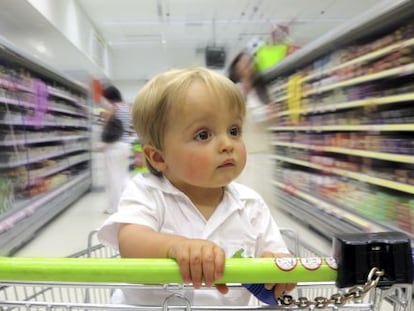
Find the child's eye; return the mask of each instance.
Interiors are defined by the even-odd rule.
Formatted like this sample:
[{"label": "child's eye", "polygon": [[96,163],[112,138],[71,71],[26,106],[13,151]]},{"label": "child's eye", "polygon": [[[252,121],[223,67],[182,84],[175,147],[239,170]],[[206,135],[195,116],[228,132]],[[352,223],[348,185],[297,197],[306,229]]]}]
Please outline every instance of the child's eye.
[{"label": "child's eye", "polygon": [[234,137],[241,136],[241,128],[237,126],[234,126],[230,128],[229,132],[231,136],[236,136]]},{"label": "child's eye", "polygon": [[207,130],[203,130],[203,131],[198,132],[196,136],[195,135],[195,139],[199,141],[203,141],[209,139],[211,135]]}]

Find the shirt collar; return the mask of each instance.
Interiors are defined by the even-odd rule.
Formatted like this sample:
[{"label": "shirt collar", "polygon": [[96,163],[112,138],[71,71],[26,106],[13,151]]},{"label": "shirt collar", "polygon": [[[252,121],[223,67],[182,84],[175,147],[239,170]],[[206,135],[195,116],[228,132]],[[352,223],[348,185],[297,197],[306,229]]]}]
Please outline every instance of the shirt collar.
[{"label": "shirt collar", "polygon": [[[239,209],[243,208],[245,205],[245,201],[251,200],[255,199],[250,190],[242,185],[233,182],[225,186],[225,196],[228,196],[229,198],[234,204],[228,204],[232,207]],[[159,177],[154,175],[150,173],[142,173],[142,181],[149,187],[162,190],[162,192],[174,195],[184,196],[186,195],[176,188],[168,179],[163,176]]]}]

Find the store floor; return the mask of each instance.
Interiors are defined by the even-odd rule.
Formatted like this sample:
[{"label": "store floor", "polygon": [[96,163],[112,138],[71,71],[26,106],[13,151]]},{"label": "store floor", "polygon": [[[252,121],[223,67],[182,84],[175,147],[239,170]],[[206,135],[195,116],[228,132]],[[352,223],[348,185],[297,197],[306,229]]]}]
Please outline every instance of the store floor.
[{"label": "store floor", "polygon": [[[17,252],[13,255],[17,256],[34,257],[38,256],[55,257],[62,257],[71,255],[87,248],[87,238],[89,233],[96,228],[109,216],[103,213],[105,207],[106,197],[106,193],[102,191],[100,192],[89,192],[82,197],[42,229],[33,239]],[[299,237],[306,237],[306,242],[323,254],[330,255],[330,241],[320,236],[302,224],[296,221],[283,212],[272,207],[272,213],[278,224],[281,228],[287,228],[291,229],[297,233]]]}]

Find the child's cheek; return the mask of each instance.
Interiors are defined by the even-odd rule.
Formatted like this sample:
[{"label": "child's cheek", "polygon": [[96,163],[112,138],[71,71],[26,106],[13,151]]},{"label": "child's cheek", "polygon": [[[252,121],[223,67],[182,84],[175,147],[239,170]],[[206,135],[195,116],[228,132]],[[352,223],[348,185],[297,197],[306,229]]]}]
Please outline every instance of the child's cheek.
[{"label": "child's cheek", "polygon": [[206,169],[209,167],[210,161],[208,156],[207,153],[194,153],[188,155],[185,160],[186,173],[185,173],[188,178],[194,178],[203,175],[204,169]]},{"label": "child's cheek", "polygon": [[241,163],[246,163],[247,156],[246,149],[245,145],[243,144],[241,145],[236,149],[238,149],[239,161]]}]

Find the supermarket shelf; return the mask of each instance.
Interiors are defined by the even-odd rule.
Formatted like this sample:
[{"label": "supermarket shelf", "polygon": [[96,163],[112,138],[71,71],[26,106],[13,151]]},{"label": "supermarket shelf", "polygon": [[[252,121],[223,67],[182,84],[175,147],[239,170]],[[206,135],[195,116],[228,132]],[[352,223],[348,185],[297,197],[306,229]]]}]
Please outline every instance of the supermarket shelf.
[{"label": "supermarket shelf", "polygon": [[60,98],[65,99],[75,104],[80,107],[87,109],[88,109],[87,105],[79,102],[77,98],[72,96],[72,95],[60,90],[50,86],[48,86],[48,90],[49,94],[53,95]]},{"label": "supermarket shelf", "polygon": [[[13,44],[0,37],[0,50],[1,58],[7,61],[3,64],[5,68],[0,75],[0,87],[7,89],[5,93],[0,96],[0,104],[3,109],[0,124],[7,125],[3,130],[0,145],[2,149],[0,168],[6,172],[7,176],[14,176],[20,172],[17,166],[24,165],[54,158],[61,157],[54,165],[42,168],[31,167],[30,171],[38,177],[46,177],[65,169],[65,173],[54,175],[47,193],[39,186],[30,187],[30,182],[23,185],[23,180],[14,182],[14,178],[6,181],[13,183],[14,191],[18,196],[22,186],[27,186],[23,191],[29,197],[25,200],[16,199],[11,206],[7,205],[3,207],[0,217],[0,254],[8,254],[32,238],[35,232],[79,197],[91,187],[92,179],[90,164],[91,157],[90,148],[90,114],[88,105],[88,86],[68,77],[13,46]],[[34,97],[36,80],[40,80],[48,86],[47,114],[37,105]],[[39,148],[20,148],[30,144],[43,143]],[[4,146],[17,147],[17,153],[12,152],[10,148],[4,148]],[[13,196],[11,191],[7,188],[6,199]],[[21,75],[20,72],[31,72],[31,77]],[[33,114],[32,111],[39,111],[41,114]],[[81,143],[77,143],[77,139],[82,139]],[[13,109],[12,104],[20,109]],[[5,164],[6,160],[13,162]],[[43,194],[37,195],[38,191]]]},{"label": "supermarket shelf", "polygon": [[269,93],[275,93],[282,90],[286,89],[287,85],[287,83],[284,83],[276,87],[274,86],[275,87],[270,87],[268,90]]},{"label": "supermarket shelf", "polygon": [[[54,122],[49,122],[45,121],[47,122],[41,122],[42,127],[58,127],[63,128],[67,127],[88,128],[88,124],[84,123],[80,123],[79,121],[69,122],[68,121],[64,122],[58,122],[60,123]],[[28,126],[38,126],[38,123],[37,123],[33,121],[11,120],[0,120],[0,124],[7,125]]]},{"label": "supermarket shelf", "polygon": [[307,167],[346,177],[372,184],[386,188],[396,190],[407,193],[414,194],[414,186],[380,178],[374,177],[367,175],[344,170],[332,167],[328,167],[321,165],[301,160],[298,160],[282,156],[272,155],[271,157],[276,160],[278,160],[294,164],[305,167]]},{"label": "supermarket shelf", "polygon": [[363,232],[395,231],[400,231],[406,233],[414,242],[414,235],[401,229],[391,225],[388,223],[381,223],[371,220],[369,220],[364,217],[340,207],[313,196],[290,185],[273,180],[272,184],[285,192],[311,204],[312,208],[316,209],[320,212],[333,216],[335,222],[341,221],[342,222],[346,221],[347,224],[352,224],[356,228]]},{"label": "supermarket shelf", "polygon": [[273,180],[272,183],[275,186],[311,204],[315,207],[324,212],[332,215],[337,219],[344,219],[348,222],[353,224],[360,229],[365,232],[370,232],[378,230],[384,230],[384,227],[381,227],[378,225],[368,221],[367,220],[334,205],[313,196],[294,187],[285,184],[278,181]]},{"label": "supermarket shelf", "polygon": [[63,72],[59,71],[30,54],[25,51],[18,48],[11,42],[4,38],[0,36],[0,40],[1,52],[4,56],[13,60],[13,62],[21,66],[29,69],[37,73],[39,77],[45,76],[53,80],[57,83],[61,83],[66,86],[83,93],[88,89],[88,85],[77,81],[73,80]]},{"label": "supermarket shelf", "polygon": [[[294,195],[284,190],[282,186],[274,184],[277,189],[275,190],[278,201],[279,199],[278,207],[289,213],[294,217],[300,215],[299,221],[305,222],[326,237],[331,238],[337,234],[344,233],[379,232],[382,231],[398,231],[403,232],[408,235],[411,240],[414,241],[414,235],[399,228],[385,224],[378,224],[355,215],[348,213],[351,218],[342,218],[340,214],[331,213],[330,210],[325,208],[328,203],[323,201],[319,202],[318,198],[309,197],[305,192],[303,197],[300,195]],[[322,203],[323,208],[319,207]]]},{"label": "supermarket shelf", "polygon": [[289,110],[284,111],[274,114],[274,117],[279,117],[292,114],[290,113],[307,114],[322,113],[327,112],[331,112],[360,107],[373,106],[392,104],[411,101],[414,101],[414,93],[408,93],[404,94],[394,95],[376,98],[367,98],[360,100],[351,101],[332,104],[321,104],[308,108],[293,110],[289,111]]},{"label": "supermarket shelf", "polygon": [[6,163],[2,163],[0,164],[0,168],[7,168],[20,166],[38,162],[49,159],[54,158],[68,154],[80,151],[90,152],[87,148],[83,147],[79,148],[79,147],[76,148],[74,148],[57,152],[53,152],[44,154],[40,156],[35,157],[31,157],[27,159],[20,160]]},{"label": "supermarket shelf", "polygon": [[27,145],[39,143],[49,142],[66,141],[82,139],[89,139],[89,137],[88,136],[80,135],[69,135],[71,136],[66,136],[58,137],[54,136],[52,137],[30,138],[25,139],[15,140],[0,141],[0,146],[8,146],[23,145]]},{"label": "supermarket shelf", "polygon": [[88,172],[78,176],[66,183],[62,186],[46,194],[35,200],[31,200],[29,204],[12,213],[8,213],[7,217],[2,217],[0,224],[0,255],[9,255],[16,250],[27,241],[31,239],[38,230],[47,222],[61,212],[85,193],[91,187],[91,178]]},{"label": "supermarket shelf", "polygon": [[337,234],[344,233],[357,233],[364,232],[363,228],[345,219],[338,218],[327,210],[318,208],[318,206],[284,191],[277,187],[275,187],[274,191],[276,195],[276,206],[298,219],[298,221],[305,223],[323,235],[330,239]]},{"label": "supermarket shelf", "polygon": [[43,205],[49,200],[55,197],[60,195],[71,188],[74,184],[80,183],[88,179],[91,176],[87,173],[83,173],[72,178],[63,185],[52,190],[48,192],[37,195],[37,196],[25,199],[17,199],[12,209],[0,215],[0,234],[1,234],[11,228],[18,222],[14,219],[22,219],[33,213],[33,211],[39,208]]},{"label": "supermarket shelf", "polygon": [[[21,100],[13,98],[9,98],[1,96],[0,98],[0,102],[5,104],[8,105],[12,105],[18,107],[30,108],[34,109],[36,107],[35,104]],[[72,115],[83,117],[88,117],[86,112],[85,114],[84,114],[66,109],[58,108],[52,107],[54,106],[49,106],[47,110],[51,112],[59,112]],[[82,106],[82,108],[86,109],[86,108]]]},{"label": "supermarket shelf", "polygon": [[[413,46],[414,44],[414,39],[410,39],[405,41],[396,43],[381,49],[356,58],[340,65],[304,77],[302,81],[304,83],[308,81],[322,77],[343,68],[360,63],[366,62],[403,48]],[[413,72],[413,64],[410,64],[378,73],[356,78],[330,85],[320,87],[304,94],[304,97],[312,94],[325,92],[337,88],[347,86],[364,82],[383,78],[402,73],[408,74]],[[287,87],[287,82],[277,87],[269,89],[269,93],[274,93]],[[281,102],[287,100],[289,96],[285,95],[274,98],[274,102]],[[328,105],[333,107],[328,107],[325,111],[334,110],[338,109],[337,105]],[[359,105],[355,106],[351,105],[348,107],[344,107],[341,109],[366,105],[365,104]],[[311,112],[311,109],[308,109],[301,112]],[[338,105],[342,106],[344,105],[340,104]]]},{"label": "supermarket shelf", "polygon": [[355,78],[328,85],[319,87],[316,88],[304,93],[303,96],[304,97],[315,94],[320,94],[338,88],[346,87],[362,83],[381,79],[385,78],[399,75],[403,75],[414,74],[414,63],[390,69],[376,73],[365,75]]},{"label": "supermarket shelf", "polygon": [[282,95],[284,96],[277,97],[272,101],[274,102],[283,102],[288,100],[288,95]]},{"label": "supermarket shelf", "polygon": [[414,38],[401,42],[396,43],[381,49],[361,56],[356,58],[337,66],[323,70],[324,71],[314,73],[304,77],[303,82],[306,82],[314,79],[318,79],[331,73],[343,68],[360,63],[362,63],[373,60],[380,57],[403,48],[409,47],[414,45]]},{"label": "supermarket shelf", "polygon": [[36,106],[32,103],[12,98],[4,97],[5,96],[0,96],[0,102],[5,104],[7,105],[11,105],[28,108],[33,108]]},{"label": "supermarket shelf", "polygon": [[[306,74],[302,82],[312,82],[306,86],[314,88],[310,90],[302,90],[305,96],[322,93],[323,97],[319,102],[302,106],[295,109],[286,109],[284,104],[275,103],[275,112],[271,115],[276,123],[268,131],[298,133],[337,133],[360,132],[385,136],[405,132],[404,138],[409,144],[409,134],[414,133],[414,124],[409,113],[404,120],[398,121],[382,119],[377,121],[356,121],[357,113],[344,114],[348,109],[369,108],[384,105],[388,108],[395,108],[393,104],[414,102],[414,92],[361,99],[343,102],[352,95],[365,94],[363,86],[370,81],[369,85],[385,83],[389,80],[394,80],[390,83],[391,91],[398,92],[406,88],[414,78],[414,62],[378,72],[369,65],[402,48],[414,46],[414,39],[411,32],[404,33],[404,38],[412,36],[408,40],[385,46],[374,51],[381,39],[393,34],[396,29],[411,30],[414,10],[414,0],[396,0],[381,3],[368,12],[353,19],[300,49],[257,77],[267,88],[275,101],[284,101],[289,98],[282,93],[287,88],[283,81],[287,81],[296,73]],[[371,226],[375,226],[374,230],[403,231],[396,222],[381,220],[367,211],[367,214],[346,207],[342,207],[339,200],[337,205],[314,197],[312,193],[290,187],[279,180],[274,185],[274,190],[278,196],[280,207],[329,237],[339,232],[359,232],[364,231]],[[296,164],[295,171],[308,172],[308,168],[314,169],[316,175],[336,175],[344,185],[355,180],[362,182],[367,189],[382,191],[409,199],[413,197],[414,185],[401,183],[373,176],[390,178],[383,173],[381,168],[371,172],[362,173],[310,162],[307,155],[309,151],[301,151],[302,156],[297,159],[279,155],[276,149],[273,157],[276,166],[282,175],[288,169],[283,163]],[[282,142],[276,142],[272,145],[328,152],[333,161],[342,154],[358,157],[390,161],[391,166],[400,167],[409,171],[414,160],[414,155],[394,154],[372,150],[358,150],[328,146],[320,146]],[[341,59],[332,54],[336,50],[346,53],[347,48],[364,44],[372,51],[341,64]],[[368,74],[344,80],[341,76],[336,76],[336,71],[344,68],[351,69],[359,64],[366,66]],[[304,118],[307,122],[290,123],[287,119],[278,117],[305,115],[320,114],[318,118]],[[323,114],[330,114],[337,111],[338,118],[334,121],[330,118],[325,119]],[[399,217],[403,217],[408,211],[405,205],[397,210]],[[372,109],[360,109],[365,120]],[[404,78],[404,85],[398,86],[399,78]],[[325,62],[331,54],[332,66]],[[360,218],[369,224],[365,226],[359,223]],[[346,211],[345,215],[338,211],[335,207]],[[413,234],[408,233],[413,241]],[[332,90],[340,92],[327,93]],[[412,109],[405,105],[406,110]],[[397,125],[392,122],[402,122]],[[281,133],[283,137],[290,136]],[[358,221],[353,221],[356,216]]]},{"label": "supermarket shelf", "polygon": [[59,164],[48,168],[45,172],[37,174],[30,174],[30,179],[28,183],[28,185],[34,185],[37,181],[38,178],[42,178],[47,177],[79,164],[90,160],[89,155],[86,156],[81,158],[73,161],[69,159],[68,158],[67,163],[63,164]]},{"label": "supermarket shelf", "polygon": [[325,54],[350,44],[350,43],[368,36],[375,32],[388,29],[399,23],[403,20],[409,18],[414,10],[414,2],[410,0],[395,0],[382,3],[367,12],[352,19],[327,33],[316,40],[306,45],[291,55],[287,57],[275,66],[262,73],[258,78],[265,83],[269,83],[298,69],[307,65],[311,62]]},{"label": "supermarket shelf", "polygon": [[0,87],[11,89],[15,89],[23,91],[30,93],[33,93],[33,89],[18,82],[13,82],[7,79],[3,78],[0,77]]},{"label": "supermarket shelf", "polygon": [[337,153],[376,159],[405,163],[414,163],[414,156],[410,155],[394,154],[390,153],[376,152],[364,150],[352,149],[336,147],[322,146],[318,146],[295,143],[283,142],[272,142],[271,144],[274,146],[279,146],[310,150]]},{"label": "supermarket shelf", "polygon": [[54,112],[58,112],[71,115],[83,117],[87,118],[87,114],[83,114],[78,112],[76,112],[66,109],[49,107],[48,110],[49,111]]},{"label": "supermarket shelf", "polygon": [[400,132],[409,131],[414,131],[414,124],[373,124],[371,125],[339,125],[305,126],[277,126],[269,127],[268,130],[273,131],[311,131],[315,132],[334,131],[368,131],[375,132],[402,131]]}]

